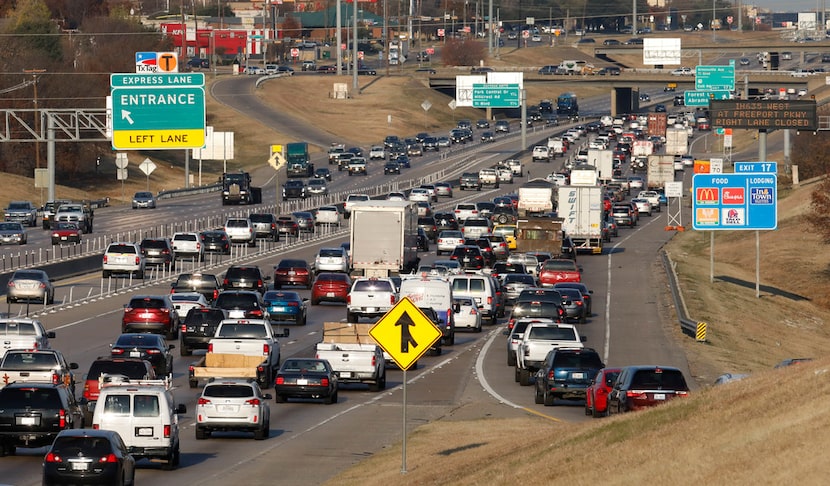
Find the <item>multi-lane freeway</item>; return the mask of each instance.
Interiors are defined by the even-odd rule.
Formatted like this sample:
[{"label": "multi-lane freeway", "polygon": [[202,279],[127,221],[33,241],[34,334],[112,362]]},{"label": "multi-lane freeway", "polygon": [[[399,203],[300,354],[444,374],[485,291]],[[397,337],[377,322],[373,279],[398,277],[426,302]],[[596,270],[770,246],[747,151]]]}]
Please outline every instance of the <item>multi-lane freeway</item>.
[{"label": "multi-lane freeway", "polygon": [[[207,441],[195,441],[193,413],[199,390],[187,387],[187,364],[198,357],[182,358],[176,353],[174,372],[175,396],[189,411],[180,417],[182,465],[174,471],[162,471],[158,464],[142,463],[137,476],[139,483],[180,484],[318,484],[401,438],[402,371],[389,370],[386,390],[375,394],[360,385],[344,386],[335,405],[299,402],[271,405],[271,430],[269,439],[261,443],[244,434],[219,433]],[[679,366],[691,377],[683,353],[673,340],[671,326],[672,311],[665,296],[667,290],[654,256],[672,234],[665,231],[666,211],[645,219],[634,229],[623,230],[601,256],[579,255],[584,279],[594,291],[594,315],[579,330],[609,365],[652,363]],[[532,412],[571,423],[588,420],[577,402],[550,407],[534,404],[532,389],[515,384],[513,370],[506,365],[504,326],[501,322],[482,333],[457,334],[455,346],[445,348],[443,355],[422,358],[417,369],[407,372],[408,387],[407,430],[463,409],[468,416],[508,417]],[[47,309],[36,316],[58,334],[52,343],[85,371],[95,357],[109,354],[109,346],[119,334],[122,310],[131,293],[168,293],[170,278],[153,280],[119,291]],[[96,233],[141,236],[141,229],[209,218],[222,219],[226,213],[249,208],[223,208],[216,193],[162,201],[157,210],[137,211],[107,207],[96,212]],[[333,136],[318,133],[261,104],[252,93],[252,80],[246,77],[219,81],[212,92],[223,102],[266,123],[283,126],[320,145],[327,145]],[[458,171],[490,165],[520,151],[518,136],[452,154],[447,160],[430,156],[415,160],[400,178],[423,177],[458,161]],[[345,320],[345,308],[340,305],[324,304],[310,308],[308,325],[291,329],[291,337],[282,340],[282,356],[310,356],[321,337],[322,322]],[[285,245],[265,251],[233,256],[235,260],[255,263],[268,273],[282,257],[313,258],[319,247],[336,245],[347,238],[345,229],[296,245]],[[38,485],[43,449],[19,449],[17,456],[0,459],[4,484]],[[104,285],[99,271],[58,282],[57,302],[70,295],[97,295]],[[367,178],[350,178],[335,174],[331,190],[360,192],[390,179],[380,171],[382,162],[372,162]],[[456,190],[454,199],[438,201],[438,209],[452,208],[457,202],[483,200],[513,190],[509,184],[497,191],[463,192]],[[273,170],[265,169],[254,172],[255,181],[264,188],[264,201],[275,201]],[[539,175],[552,171],[555,166],[525,161],[528,169]],[[204,272],[222,273],[228,260],[211,264]],[[12,305],[9,312],[18,315],[22,306]],[[434,253],[423,255],[425,264],[435,258]],[[46,244],[35,236],[31,245]],[[459,174],[447,173],[448,180]]]}]

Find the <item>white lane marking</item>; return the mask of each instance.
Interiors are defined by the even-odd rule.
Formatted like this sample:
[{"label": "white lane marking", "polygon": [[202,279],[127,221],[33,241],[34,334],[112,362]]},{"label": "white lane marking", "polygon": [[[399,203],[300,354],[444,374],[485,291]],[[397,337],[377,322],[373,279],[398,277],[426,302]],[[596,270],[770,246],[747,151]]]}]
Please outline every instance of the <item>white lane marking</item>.
[{"label": "white lane marking", "polygon": [[482,387],[492,396],[502,403],[511,407],[519,409],[524,409],[525,407],[514,403],[497,393],[485,378],[483,369],[484,357],[494,341],[500,334],[497,329],[494,329],[482,348],[476,360],[475,368],[478,379]]}]

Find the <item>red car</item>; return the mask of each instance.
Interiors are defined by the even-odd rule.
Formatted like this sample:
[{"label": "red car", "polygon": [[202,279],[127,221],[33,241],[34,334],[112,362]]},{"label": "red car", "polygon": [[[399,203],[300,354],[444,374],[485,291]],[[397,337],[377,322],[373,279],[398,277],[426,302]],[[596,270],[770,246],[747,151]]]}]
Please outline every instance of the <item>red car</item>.
[{"label": "red car", "polygon": [[581,282],[581,271],[573,260],[567,259],[548,259],[543,265],[538,275],[540,283],[543,287],[550,287],[557,283],[564,282]]},{"label": "red car", "polygon": [[63,243],[70,243],[80,244],[81,240],[81,229],[77,223],[69,222],[57,222],[53,227],[51,234],[51,241],[52,245],[57,245]]},{"label": "red car", "polygon": [[311,288],[312,284],[312,271],[307,261],[300,259],[282,259],[274,269],[274,289],[279,290],[285,285],[298,285],[307,288]]},{"label": "red car", "polygon": [[312,286],[311,297],[311,305],[318,305],[321,301],[325,301],[346,303],[348,294],[352,284],[350,277],[347,274],[328,272],[318,274]]},{"label": "red car", "polygon": [[608,396],[621,370],[620,368],[604,368],[599,371],[597,375],[593,380],[591,385],[586,389],[585,414],[590,415],[596,418],[607,415]]},{"label": "red car", "polygon": [[141,295],[133,296],[130,301],[124,308],[124,313],[122,319],[122,333],[152,332],[165,335],[170,339],[177,339],[180,325],[178,314],[168,293],[164,295]]}]

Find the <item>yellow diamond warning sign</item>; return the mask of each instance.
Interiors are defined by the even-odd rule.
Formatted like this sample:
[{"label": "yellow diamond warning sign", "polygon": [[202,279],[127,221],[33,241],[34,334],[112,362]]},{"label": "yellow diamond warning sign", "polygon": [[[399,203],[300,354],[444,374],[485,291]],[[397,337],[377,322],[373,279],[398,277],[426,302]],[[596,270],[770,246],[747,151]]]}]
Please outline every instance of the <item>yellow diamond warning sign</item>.
[{"label": "yellow diamond warning sign", "polygon": [[371,336],[393,359],[401,369],[406,370],[430,349],[432,345],[442,337],[442,332],[409,298],[404,297],[377,322],[368,332]]}]

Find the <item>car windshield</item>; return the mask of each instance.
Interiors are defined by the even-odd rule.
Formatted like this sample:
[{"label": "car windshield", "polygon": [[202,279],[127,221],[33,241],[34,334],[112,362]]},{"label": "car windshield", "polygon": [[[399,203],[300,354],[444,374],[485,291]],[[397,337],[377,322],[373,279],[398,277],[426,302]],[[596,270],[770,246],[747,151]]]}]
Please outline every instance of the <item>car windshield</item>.
[{"label": "car windshield", "polygon": [[21,230],[22,226],[20,223],[0,223],[0,231],[17,231]]}]

